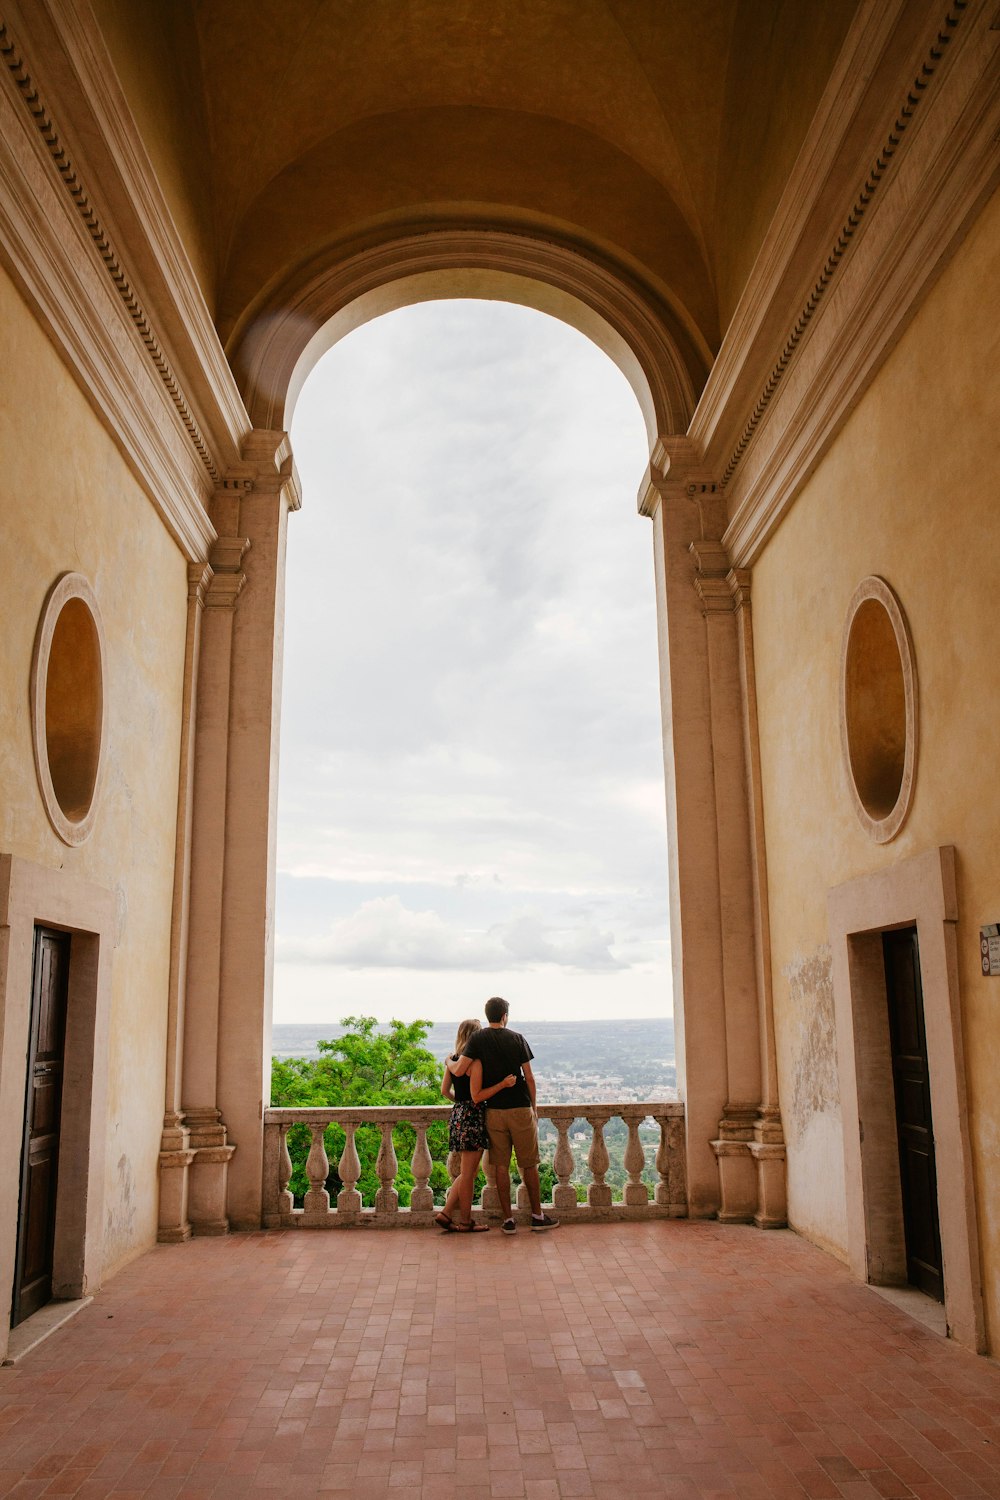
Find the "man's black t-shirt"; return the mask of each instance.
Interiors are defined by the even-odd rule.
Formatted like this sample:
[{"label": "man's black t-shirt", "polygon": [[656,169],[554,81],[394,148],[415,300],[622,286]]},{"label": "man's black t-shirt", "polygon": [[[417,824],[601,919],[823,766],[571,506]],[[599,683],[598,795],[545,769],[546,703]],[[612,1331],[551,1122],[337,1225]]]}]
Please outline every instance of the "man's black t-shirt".
[{"label": "man's black t-shirt", "polygon": [[462,1055],[482,1062],[483,1076],[483,1087],[492,1087],[512,1072],[518,1076],[514,1086],[502,1090],[486,1101],[486,1107],[507,1109],[531,1106],[531,1097],[522,1070],[523,1063],[532,1059],[534,1054],[523,1036],[504,1027],[483,1027],[471,1036]]}]

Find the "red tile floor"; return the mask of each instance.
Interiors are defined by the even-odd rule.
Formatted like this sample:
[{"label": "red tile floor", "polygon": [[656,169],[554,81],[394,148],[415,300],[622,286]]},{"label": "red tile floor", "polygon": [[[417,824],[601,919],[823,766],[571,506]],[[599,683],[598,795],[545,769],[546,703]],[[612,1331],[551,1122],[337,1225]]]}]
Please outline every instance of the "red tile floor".
[{"label": "red tile floor", "polygon": [[1000,1497],[1000,1366],[956,1348],[852,1280],[842,1266],[789,1232],[767,1233],[709,1223],[656,1222],[463,1237],[416,1231],[295,1232],[241,1235],[155,1249],[120,1272],[81,1314],[13,1369],[0,1370],[0,1493],[28,1496],[126,1497],[369,1496],[438,1500],[460,1495],[556,1500],[566,1497],[852,1497]]}]

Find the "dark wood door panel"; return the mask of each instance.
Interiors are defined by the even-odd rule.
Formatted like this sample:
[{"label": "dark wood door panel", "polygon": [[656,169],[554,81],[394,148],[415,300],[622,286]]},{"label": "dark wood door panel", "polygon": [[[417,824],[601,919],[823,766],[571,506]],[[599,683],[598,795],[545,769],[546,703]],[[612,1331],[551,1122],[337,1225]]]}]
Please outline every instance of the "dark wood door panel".
[{"label": "dark wood door panel", "polygon": [[36,927],[29,1034],[16,1265],[12,1302],[12,1326],[22,1321],[50,1299],[55,1229],[55,1214],[70,942],[70,935]]},{"label": "dark wood door panel", "polygon": [[910,1282],[938,1300],[944,1301],[943,1275],[938,1214],[932,1113],[917,935],[915,927],[884,933],[883,940],[887,993],[908,1278]]}]

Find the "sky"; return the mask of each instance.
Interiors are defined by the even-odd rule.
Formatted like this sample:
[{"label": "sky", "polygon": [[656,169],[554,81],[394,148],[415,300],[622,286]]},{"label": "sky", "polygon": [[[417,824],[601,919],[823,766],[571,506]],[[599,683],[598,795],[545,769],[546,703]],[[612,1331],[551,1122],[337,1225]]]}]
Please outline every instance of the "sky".
[{"label": "sky", "polygon": [[444,1020],[479,1014],[492,993],[509,999],[512,1017],[551,1020],[660,1016],[671,1012],[665,817],[651,533],[634,499],[649,451],[639,405],[619,369],[580,333],[547,315],[501,302],[428,302],[385,315],[347,334],[315,367],[296,405],[291,435],[303,489],[303,510],[290,517],[280,766],[274,1020],[278,1022],[337,1020],[349,1014]]}]

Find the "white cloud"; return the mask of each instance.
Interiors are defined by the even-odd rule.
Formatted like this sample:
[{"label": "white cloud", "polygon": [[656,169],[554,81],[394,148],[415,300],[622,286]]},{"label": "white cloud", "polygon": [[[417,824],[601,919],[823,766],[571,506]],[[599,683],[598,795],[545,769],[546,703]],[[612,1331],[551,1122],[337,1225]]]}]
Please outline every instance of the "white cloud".
[{"label": "white cloud", "polygon": [[[292,430],[305,504],[290,524],[279,823],[278,953],[286,960],[278,1014],[297,1018],[296,986],[306,969],[345,972],[344,953],[376,975],[409,974],[417,1005],[442,975],[517,966],[535,1015],[567,1002],[553,975],[586,974],[592,1006],[601,982],[646,974],[645,1005],[670,988],[663,953],[667,935],[666,846],[652,549],[648,523],[635,515],[635,488],[647,460],[644,422],[620,371],[575,331],[529,310],[492,303],[435,303],[404,309],[354,331],[320,362],[303,389]],[[454,911],[443,896],[461,877],[470,889],[507,892],[504,909]],[[333,909],[297,907],[303,885],[291,875],[319,877],[352,889]],[[620,1004],[608,987],[604,1015]],[[398,897],[395,913],[372,904]]]},{"label": "white cloud", "polygon": [[446,921],[434,910],[412,911],[395,895],[373,898],[339,921],[326,934],[294,938],[278,936],[276,958],[282,964],[307,963],[362,969],[462,970],[471,972],[506,971],[550,965],[591,972],[614,972],[629,966],[610,952],[615,937],[585,922],[562,928],[547,923],[529,909],[482,930],[467,930]]}]

